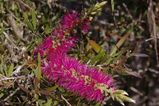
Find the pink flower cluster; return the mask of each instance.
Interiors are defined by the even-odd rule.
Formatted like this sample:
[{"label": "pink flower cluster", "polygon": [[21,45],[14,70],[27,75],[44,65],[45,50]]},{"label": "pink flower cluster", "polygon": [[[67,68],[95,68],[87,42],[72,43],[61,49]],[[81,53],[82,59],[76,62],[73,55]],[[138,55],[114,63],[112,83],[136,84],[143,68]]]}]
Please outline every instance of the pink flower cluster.
[{"label": "pink flower cluster", "polygon": [[[47,58],[42,58],[42,72],[45,77],[51,81],[55,83],[69,91],[79,95],[82,97],[86,98],[88,100],[102,101],[105,97],[104,90],[100,87],[104,87],[108,89],[110,88],[114,88],[113,84],[113,80],[111,76],[107,75],[100,71],[94,68],[92,68],[85,64],[80,63],[76,58],[71,57],[67,54],[70,49],[75,46],[75,45],[77,41],[77,37],[68,37],[63,40],[58,44],[56,45],[54,39],[53,41],[51,37],[49,37],[44,40],[42,44],[40,45],[35,49],[34,53],[36,56],[39,52],[41,56]],[[60,35],[62,30],[63,32],[67,30],[71,30],[73,29],[75,25],[74,24],[83,24],[82,30],[83,30],[88,33],[88,24],[86,23],[81,23],[89,20],[85,20],[80,23],[79,22],[77,23],[77,20],[79,20],[78,14],[74,12],[72,12],[66,14],[61,22],[60,27],[54,29],[53,32],[53,36],[62,38],[65,35]]]},{"label": "pink flower cluster", "polygon": [[[63,17],[64,18],[60,21],[60,25],[57,27],[52,31],[52,35],[60,38],[61,40],[68,32],[69,34],[71,30],[75,27],[81,23],[81,31],[82,29],[83,33],[87,33],[89,29],[89,26],[90,22],[88,18],[85,18],[81,20],[80,17],[80,16],[77,12],[73,11],[69,12]],[[82,24],[81,22],[82,20]]]},{"label": "pink flower cluster", "polygon": [[60,22],[60,25],[53,30],[52,35],[58,37],[62,39],[67,32],[68,34],[71,30],[72,29],[77,25],[80,20],[79,15],[77,12],[72,11],[68,13],[67,13]]},{"label": "pink flower cluster", "polygon": [[35,49],[33,55],[34,53],[34,57],[35,55],[36,57],[39,52],[41,56],[44,56],[48,50],[48,49],[52,47],[53,43],[52,38],[50,37],[46,37],[48,38],[44,39],[43,43],[41,44]]},{"label": "pink flower cluster", "polygon": [[82,26],[81,27],[84,34],[87,33],[88,33],[89,29],[90,20],[87,18],[85,18],[82,23]]}]

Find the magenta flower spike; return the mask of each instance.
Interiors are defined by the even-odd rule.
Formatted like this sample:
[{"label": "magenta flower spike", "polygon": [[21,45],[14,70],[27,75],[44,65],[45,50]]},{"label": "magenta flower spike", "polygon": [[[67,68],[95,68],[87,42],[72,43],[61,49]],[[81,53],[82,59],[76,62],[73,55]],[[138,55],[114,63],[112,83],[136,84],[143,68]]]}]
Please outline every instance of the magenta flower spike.
[{"label": "magenta flower spike", "polygon": [[65,30],[73,28],[78,22],[79,20],[79,14],[77,12],[73,11],[72,11],[68,13],[63,17],[63,18],[61,22],[61,24],[64,30],[65,28]]},{"label": "magenta flower spike", "polygon": [[47,50],[48,52],[48,49],[52,47],[53,43],[52,38],[50,37],[46,37],[42,43],[37,47],[36,48],[33,52],[34,56],[38,56],[37,55],[39,52],[41,56],[44,56],[44,53],[45,55]]},{"label": "magenta flower spike", "polygon": [[74,28],[79,21],[79,16],[77,12],[73,11],[66,13],[63,18],[60,22],[60,25],[57,27],[52,31],[52,35],[60,38],[61,39],[64,37],[65,33],[69,32],[70,30]]},{"label": "magenta flower spike", "polygon": [[43,43],[38,46],[34,51],[34,55],[37,55],[39,52],[42,57],[42,70],[43,76],[44,76],[51,81],[55,83],[69,91],[81,96],[82,97],[88,99],[86,100],[95,101],[102,101],[106,97],[105,92],[103,88],[110,89],[108,88],[114,89],[114,82],[112,77],[100,71],[95,68],[92,68],[87,65],[82,63],[75,58],[71,57],[67,54],[72,47],[74,47],[77,41],[77,37],[64,37],[65,33],[67,33],[74,28],[78,24],[82,25],[81,26],[81,30],[85,33],[87,33],[89,29],[89,20],[87,19],[83,19],[79,24],[79,14],[75,12],[70,12],[65,15],[61,21],[59,26],[53,30],[52,34],[61,42],[57,43],[59,44],[53,43],[53,39],[51,37],[47,37],[43,42]]},{"label": "magenta flower spike", "polygon": [[81,25],[81,29],[85,35],[87,32],[88,34],[90,21],[88,18],[84,18],[86,19],[83,19],[82,26]]},{"label": "magenta flower spike", "polygon": [[113,78],[108,75],[106,75],[100,71],[94,68],[91,68],[89,67],[85,64],[80,63],[78,60],[72,57],[67,56],[67,52],[76,44],[74,44],[75,40],[74,38],[70,37],[60,45],[59,45],[55,48],[53,48],[49,50],[47,59],[44,61],[43,62],[42,71],[45,77],[50,80],[69,91],[79,95],[84,98],[91,101],[93,100],[97,101],[101,101],[103,100],[105,96],[102,90],[103,89],[98,88],[99,85],[108,88],[113,88]]}]

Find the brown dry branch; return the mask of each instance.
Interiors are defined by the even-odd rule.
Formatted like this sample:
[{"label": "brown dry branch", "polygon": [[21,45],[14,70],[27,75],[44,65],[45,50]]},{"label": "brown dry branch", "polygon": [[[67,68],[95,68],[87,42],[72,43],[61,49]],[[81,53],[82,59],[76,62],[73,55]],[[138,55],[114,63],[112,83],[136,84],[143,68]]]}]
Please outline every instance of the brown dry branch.
[{"label": "brown dry branch", "polygon": [[22,41],[23,39],[23,35],[24,29],[23,31],[23,26],[21,25],[18,26],[16,21],[10,13],[8,16],[8,22],[11,27],[13,31],[16,36],[17,37],[21,39]]},{"label": "brown dry branch", "polygon": [[15,94],[16,94],[17,91],[21,89],[19,88],[16,89],[16,90],[6,97],[3,101],[5,102],[9,99]]},{"label": "brown dry branch", "polygon": [[150,0],[147,14],[147,19],[149,27],[149,31],[151,36],[154,40],[155,51],[156,53],[157,65],[159,65],[159,58],[158,55],[159,57],[158,52],[158,48],[157,44],[158,46],[157,35],[156,24],[154,11],[153,10],[153,2],[154,1]]}]

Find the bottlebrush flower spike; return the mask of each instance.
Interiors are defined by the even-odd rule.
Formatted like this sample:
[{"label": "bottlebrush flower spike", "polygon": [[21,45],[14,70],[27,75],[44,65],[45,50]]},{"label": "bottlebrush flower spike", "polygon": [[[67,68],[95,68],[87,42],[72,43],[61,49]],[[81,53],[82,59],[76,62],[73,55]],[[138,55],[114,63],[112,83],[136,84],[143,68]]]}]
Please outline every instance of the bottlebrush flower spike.
[{"label": "bottlebrush flower spike", "polygon": [[73,11],[72,11],[68,13],[63,17],[63,18],[61,22],[61,24],[63,28],[63,29],[67,30],[65,29],[70,29],[74,27],[72,26],[75,26],[78,22],[80,19],[79,18],[79,14],[77,12]]},{"label": "bottlebrush flower spike", "polygon": [[[70,57],[64,56],[65,57],[61,58],[60,57],[52,62],[52,60],[45,62],[45,66],[42,69],[43,74],[50,80],[63,87],[67,90],[68,90],[85,98],[88,100],[91,100],[100,101],[104,100],[105,95],[103,90],[99,88],[98,87],[98,86],[102,86],[106,88],[108,88],[112,87],[113,83],[113,81],[111,77],[102,73],[97,70],[93,68],[89,68],[89,67],[80,63],[76,60],[75,60]],[[84,69],[83,71],[81,70]],[[75,67],[77,68],[74,68]]]},{"label": "bottlebrush flower spike", "polygon": [[113,100],[117,100],[118,101],[122,104],[124,104],[123,101],[132,102],[136,102],[127,96],[127,93],[122,90],[117,90],[114,86],[114,82],[112,77],[94,68],[89,67],[87,64],[83,64],[81,63],[76,59],[67,55],[68,51],[75,45],[76,40],[77,42],[77,38],[73,37],[64,37],[64,35],[70,34],[77,25],[79,25],[84,34],[88,32],[90,23],[87,16],[89,15],[93,15],[101,10],[101,7],[107,2],[100,2],[102,3],[98,3],[92,7],[87,11],[87,15],[85,19],[80,20],[79,15],[77,12],[69,12],[65,15],[61,21],[59,26],[55,28],[52,32],[52,35],[55,36],[55,40],[60,40],[59,44],[53,43],[52,39],[51,37],[47,37],[42,44],[37,47],[34,52],[35,57],[39,52],[41,54],[42,58],[41,60],[42,64],[41,63],[42,71],[43,75],[51,81],[55,83],[69,91],[79,95],[84,98],[91,101],[93,100],[96,101],[103,101],[105,97],[110,96]]},{"label": "bottlebrush flower spike", "polygon": [[79,61],[74,58],[67,56],[67,54],[66,54],[69,49],[74,46],[74,43],[75,39],[71,37],[72,38],[69,38],[60,45],[59,45],[55,48],[53,48],[49,50],[47,59],[43,61],[42,71],[44,75],[45,76],[50,80],[54,82],[69,91],[79,95],[87,99],[88,100],[102,101],[105,97],[104,90],[99,88],[101,88],[101,86],[107,88],[112,88],[113,90],[113,78],[108,75],[106,75],[103,73],[94,68],[91,68],[89,67],[85,64],[80,63]]},{"label": "bottlebrush flower spike", "polygon": [[52,56],[56,55],[59,56],[66,55],[67,52],[73,47],[74,47],[76,42],[77,42],[77,38],[75,37],[70,37],[66,39],[62,42],[60,42],[62,43],[53,48],[50,48],[50,50],[47,57],[52,58]]},{"label": "bottlebrush flower spike", "polygon": [[82,25],[81,28],[84,33],[87,33],[89,28],[89,21],[88,19],[84,19],[80,21],[79,22],[79,18],[78,13],[74,12],[70,12],[65,15],[61,21],[59,26],[58,27],[54,29],[52,33],[55,38],[61,38],[58,40],[61,40],[59,45],[58,43],[56,46],[56,42],[53,46],[53,42],[51,37],[47,37],[42,44],[37,47],[34,52],[36,56],[38,52],[44,57],[44,54],[46,58],[43,58],[42,59],[42,72],[45,77],[62,87],[69,91],[79,95],[88,100],[103,101],[106,95],[105,94],[106,90],[104,89],[114,89],[114,84],[113,80],[111,76],[107,75],[100,71],[94,68],[91,68],[85,64],[80,63],[77,59],[74,58],[67,55],[68,51],[74,46],[77,39],[76,37],[71,37],[63,39],[64,35],[73,29],[77,24]]},{"label": "bottlebrush flower spike", "polygon": [[48,49],[52,47],[53,43],[52,38],[50,37],[46,37],[48,38],[45,38],[43,42],[33,51],[34,56],[38,56],[37,55],[39,52],[41,56],[44,56],[44,53],[45,55],[47,50],[48,52]]},{"label": "bottlebrush flower spike", "polygon": [[81,28],[84,34],[88,33],[89,29],[90,20],[87,18],[83,19],[83,20]]},{"label": "bottlebrush flower spike", "polygon": [[52,35],[60,38],[61,40],[63,38],[66,33],[67,33],[77,25],[79,21],[80,20],[79,15],[77,12],[73,11],[66,13],[63,18],[60,22],[60,25],[57,27],[52,31]]}]

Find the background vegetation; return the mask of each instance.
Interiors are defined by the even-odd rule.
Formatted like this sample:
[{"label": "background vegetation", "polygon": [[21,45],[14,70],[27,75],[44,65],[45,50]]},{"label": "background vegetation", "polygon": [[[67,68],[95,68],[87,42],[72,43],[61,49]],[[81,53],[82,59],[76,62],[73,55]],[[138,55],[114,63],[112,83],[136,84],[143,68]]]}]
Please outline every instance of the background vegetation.
[{"label": "background vegetation", "polygon": [[[136,100],[136,104],[126,103],[126,106],[159,106],[159,76],[158,78],[159,72],[158,46],[159,28],[159,0],[108,0],[108,3],[103,7],[102,12],[95,16],[91,24],[91,27],[86,39],[81,40],[76,50],[76,56],[84,62],[88,62],[90,59],[90,65],[104,65],[101,67],[109,73],[113,74],[118,86],[128,92],[133,99]],[[74,95],[66,91],[62,88],[43,79],[39,81],[37,78],[42,75],[36,72],[41,69],[38,62],[37,65],[33,58],[33,50],[44,38],[50,34],[52,30],[58,23],[60,19],[66,11],[75,10],[79,12],[103,0],[0,0],[0,101],[0,105],[33,105],[48,106],[61,105],[59,106],[69,105],[86,106],[99,105],[101,104],[89,102]],[[110,100],[104,105],[120,106],[120,104]],[[105,53],[99,52],[99,48],[107,52]]]}]

